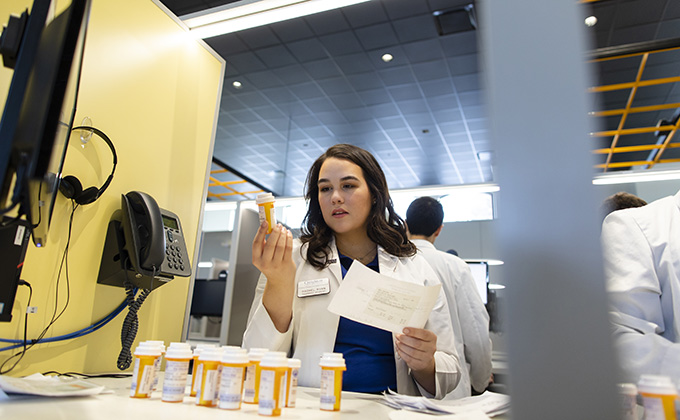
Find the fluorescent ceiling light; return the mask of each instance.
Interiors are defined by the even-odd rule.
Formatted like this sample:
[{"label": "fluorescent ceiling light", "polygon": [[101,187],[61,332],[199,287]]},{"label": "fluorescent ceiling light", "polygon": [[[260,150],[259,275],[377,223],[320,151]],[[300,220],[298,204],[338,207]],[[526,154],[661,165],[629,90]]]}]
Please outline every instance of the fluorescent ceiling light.
[{"label": "fluorescent ceiling light", "polygon": [[496,259],[464,259],[464,261],[469,262],[486,262],[488,265],[493,266],[503,265],[504,261]]},{"label": "fluorescent ceiling light", "polygon": [[213,267],[213,263],[211,262],[199,262],[198,265],[199,268],[211,268]]},{"label": "fluorescent ceiling light", "polygon": [[668,170],[666,171],[630,171],[598,175],[594,177],[592,183],[595,185],[601,185],[618,184],[644,182],[672,180],[676,180],[680,179],[680,170]]},{"label": "fluorescent ceiling light", "polygon": [[258,1],[243,1],[189,15],[183,17],[183,21],[190,29],[190,33],[198,38],[206,38],[239,31],[295,18],[364,2],[370,0],[260,0]]},{"label": "fluorescent ceiling light", "polygon": [[451,194],[467,192],[482,193],[487,193],[498,192],[500,189],[497,184],[487,183],[483,184],[467,184],[443,186],[428,186],[410,189],[398,189],[390,190],[391,195],[407,193],[405,194],[415,193],[420,196],[442,196]]}]

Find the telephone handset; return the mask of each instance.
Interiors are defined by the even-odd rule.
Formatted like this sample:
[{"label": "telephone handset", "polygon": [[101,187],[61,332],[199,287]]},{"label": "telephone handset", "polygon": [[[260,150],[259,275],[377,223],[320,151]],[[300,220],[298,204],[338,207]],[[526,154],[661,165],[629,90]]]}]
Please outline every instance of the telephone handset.
[{"label": "telephone handset", "polygon": [[191,276],[191,268],[181,225],[178,216],[167,210],[160,208],[154,198],[147,194],[139,191],[131,191],[121,197],[122,219],[125,247],[133,269],[143,275],[156,277]]},{"label": "telephone handset", "polygon": [[150,195],[137,191],[132,191],[122,196],[123,226],[128,253],[133,267],[149,271],[153,274],[159,273],[165,256],[165,238],[160,209],[156,201]]}]

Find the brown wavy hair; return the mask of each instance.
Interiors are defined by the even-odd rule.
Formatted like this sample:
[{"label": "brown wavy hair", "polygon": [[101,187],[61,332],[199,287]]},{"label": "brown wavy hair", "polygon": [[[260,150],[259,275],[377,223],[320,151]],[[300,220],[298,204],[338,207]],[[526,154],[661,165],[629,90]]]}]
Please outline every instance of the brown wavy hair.
[{"label": "brown wavy hair", "polygon": [[318,270],[328,266],[330,253],[329,243],[334,233],[324,221],[318,198],[318,182],[321,166],[329,158],[335,158],[349,161],[359,166],[368,185],[371,197],[375,201],[368,216],[367,234],[370,239],[384,248],[388,253],[400,257],[413,256],[416,252],[416,246],[408,240],[404,221],[394,210],[392,201],[390,197],[384,173],[377,161],[371,153],[359,147],[349,144],[338,144],[331,147],[314,162],[307,175],[305,197],[308,203],[307,212],[303,221],[301,241],[308,244],[307,261]]}]

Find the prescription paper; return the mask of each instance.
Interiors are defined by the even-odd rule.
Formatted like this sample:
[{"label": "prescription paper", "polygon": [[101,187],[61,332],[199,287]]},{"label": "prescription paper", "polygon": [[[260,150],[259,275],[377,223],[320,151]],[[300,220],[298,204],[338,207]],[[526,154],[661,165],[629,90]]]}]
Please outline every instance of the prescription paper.
[{"label": "prescription paper", "polygon": [[66,397],[95,395],[104,392],[104,386],[96,385],[80,379],[59,377],[45,376],[38,374],[34,374],[27,377],[21,378],[10,377],[5,375],[0,376],[0,389],[7,394],[22,394],[52,397]]},{"label": "prescription paper", "polygon": [[402,334],[405,327],[424,328],[430,313],[435,304],[442,285],[425,286],[395,279],[378,273],[360,263],[352,263],[328,308],[329,311],[349,319],[398,334]]}]

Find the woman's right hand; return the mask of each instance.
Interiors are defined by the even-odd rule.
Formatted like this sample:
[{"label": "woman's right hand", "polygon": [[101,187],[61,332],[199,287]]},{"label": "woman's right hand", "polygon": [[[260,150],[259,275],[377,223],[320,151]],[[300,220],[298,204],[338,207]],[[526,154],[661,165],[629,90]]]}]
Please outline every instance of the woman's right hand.
[{"label": "woman's right hand", "polygon": [[262,300],[264,306],[278,331],[286,332],[292,318],[292,305],[295,287],[294,282],[296,266],[292,258],[293,237],[291,232],[278,223],[266,239],[266,234],[268,227],[267,222],[262,222],[255,236],[252,247],[252,259],[254,266],[264,274],[267,279]]}]

